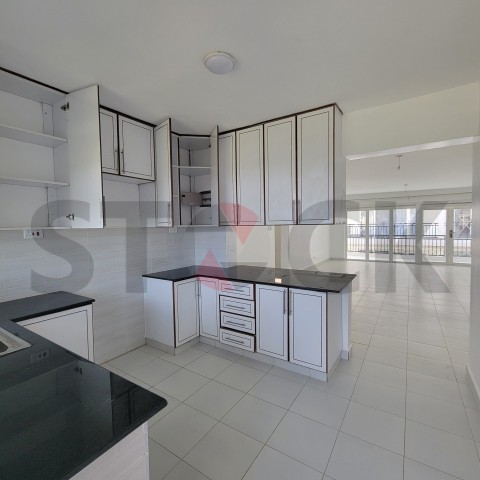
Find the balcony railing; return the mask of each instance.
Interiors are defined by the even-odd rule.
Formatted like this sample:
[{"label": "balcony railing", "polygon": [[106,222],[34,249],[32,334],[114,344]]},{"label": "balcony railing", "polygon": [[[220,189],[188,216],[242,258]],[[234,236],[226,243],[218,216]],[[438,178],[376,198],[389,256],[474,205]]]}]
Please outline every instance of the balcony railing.
[{"label": "balcony railing", "polygon": [[[422,255],[436,257],[444,257],[446,246],[446,231],[445,226],[438,223],[423,224]],[[393,228],[393,255],[414,256],[416,247],[416,223],[394,223]],[[368,228],[369,238],[368,253],[389,254],[390,244],[390,225],[369,224]],[[365,253],[367,246],[367,224],[348,224],[347,229],[347,251],[351,253]],[[453,252],[453,257],[471,257],[471,238],[464,233],[465,229],[458,225],[454,225]],[[461,231],[463,235],[457,232]]]}]

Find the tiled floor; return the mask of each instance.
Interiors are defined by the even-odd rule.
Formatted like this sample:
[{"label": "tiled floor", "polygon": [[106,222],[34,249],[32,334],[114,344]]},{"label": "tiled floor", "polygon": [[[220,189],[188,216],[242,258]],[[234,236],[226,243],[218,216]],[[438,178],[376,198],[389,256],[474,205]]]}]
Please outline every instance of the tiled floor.
[{"label": "tiled floor", "polygon": [[480,479],[480,415],[466,381],[465,370],[468,346],[469,267],[417,266],[332,261],[320,266],[324,270],[357,272],[359,276],[354,285],[352,330],[353,350],[351,360],[340,364],[330,382],[321,382],[201,344],[195,346],[175,357],[145,346],[113,360],[104,366],[168,398],[169,406],[150,421],[151,480],[266,480],[330,480],[415,480]]}]

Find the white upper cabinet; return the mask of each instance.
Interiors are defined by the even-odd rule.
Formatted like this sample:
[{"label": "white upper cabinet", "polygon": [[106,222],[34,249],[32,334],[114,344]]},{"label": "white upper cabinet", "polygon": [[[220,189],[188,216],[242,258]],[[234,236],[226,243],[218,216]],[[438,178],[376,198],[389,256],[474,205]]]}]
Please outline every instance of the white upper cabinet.
[{"label": "white upper cabinet", "polygon": [[235,131],[219,136],[219,169],[218,173],[219,179],[219,225],[237,225],[236,178],[236,138]]},{"label": "white upper cabinet", "polygon": [[117,124],[118,118],[117,114],[100,108],[101,147],[102,159],[102,172],[119,175],[118,148],[118,129]]},{"label": "white upper cabinet", "polygon": [[[101,152],[98,86],[92,86],[66,95],[66,102],[59,102],[53,109],[55,131],[61,134],[66,134],[68,142],[54,150],[55,174],[60,181],[68,182],[69,186],[57,189],[56,215],[59,219],[53,226],[64,226],[74,228],[104,228],[101,170]],[[55,122],[57,117],[66,117],[66,122]]]},{"label": "white upper cabinet", "polygon": [[69,94],[51,88],[0,69],[0,204],[13,207],[0,209],[0,229],[68,227],[79,228],[101,228],[103,224],[100,142],[98,100],[98,87],[94,86]]},{"label": "white upper cabinet", "polygon": [[119,115],[118,119],[119,131],[120,157],[120,171],[121,175],[150,180],[155,180],[153,128],[141,122]]},{"label": "white upper cabinet", "polygon": [[169,119],[154,128],[155,150],[155,163],[157,175],[156,182],[156,226],[160,226],[169,227],[173,226],[172,189],[172,160],[171,137],[171,120]]},{"label": "white upper cabinet", "polygon": [[265,132],[265,199],[266,221],[267,225],[296,224],[296,167],[295,116],[264,124]]},{"label": "white upper cabinet", "polygon": [[237,197],[238,201],[237,214],[238,225],[264,225],[264,186],[263,175],[264,170],[263,139],[263,125],[252,127],[236,131],[237,190]]},{"label": "white upper cabinet", "polygon": [[322,109],[311,111],[297,116],[297,163],[299,224],[334,224],[334,205],[335,201],[334,178],[334,106]]}]

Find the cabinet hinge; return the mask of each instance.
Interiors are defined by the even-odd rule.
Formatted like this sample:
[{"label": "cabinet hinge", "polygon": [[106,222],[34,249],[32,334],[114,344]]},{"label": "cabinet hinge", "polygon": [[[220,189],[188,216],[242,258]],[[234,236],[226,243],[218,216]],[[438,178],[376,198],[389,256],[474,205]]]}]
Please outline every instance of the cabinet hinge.
[{"label": "cabinet hinge", "polygon": [[69,102],[67,102],[67,103],[61,106],[60,108],[64,111],[69,110]]}]

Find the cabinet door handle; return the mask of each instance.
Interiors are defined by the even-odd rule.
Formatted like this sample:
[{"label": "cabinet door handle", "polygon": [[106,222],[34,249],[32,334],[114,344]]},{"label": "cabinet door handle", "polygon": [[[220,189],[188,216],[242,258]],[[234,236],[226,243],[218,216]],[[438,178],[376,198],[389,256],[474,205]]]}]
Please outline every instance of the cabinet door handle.
[{"label": "cabinet door handle", "polygon": [[284,290],[283,295],[283,311],[285,315],[286,313],[287,305],[286,298],[287,292],[288,291]]},{"label": "cabinet door handle", "polygon": [[290,290],[289,303],[289,313],[290,317],[292,315],[293,303],[293,294]]},{"label": "cabinet door handle", "polygon": [[296,211],[295,213],[296,205],[296,200],[292,200],[292,221],[294,222],[296,218]]},{"label": "cabinet door handle", "polygon": [[121,152],[122,160],[121,165],[122,163],[122,173],[125,173],[125,165],[124,154],[124,150],[122,147]]}]

